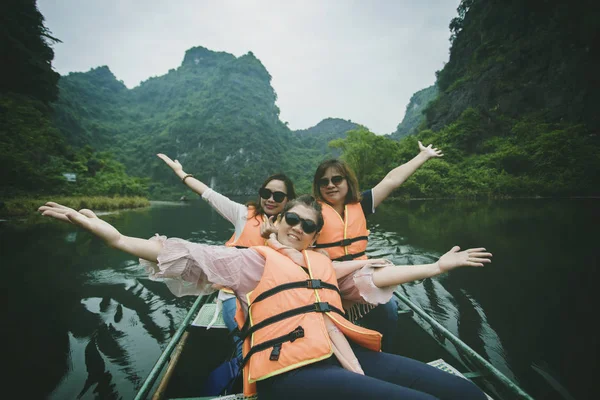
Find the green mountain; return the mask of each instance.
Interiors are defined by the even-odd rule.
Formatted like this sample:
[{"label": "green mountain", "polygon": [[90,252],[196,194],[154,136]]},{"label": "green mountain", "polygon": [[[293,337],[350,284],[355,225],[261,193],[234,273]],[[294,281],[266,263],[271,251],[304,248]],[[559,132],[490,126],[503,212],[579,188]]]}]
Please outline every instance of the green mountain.
[{"label": "green mountain", "polygon": [[222,52],[214,52],[202,47],[195,47],[187,51],[180,66],[162,76],[150,78],[131,90],[123,86],[107,67],[100,67],[84,73],[73,73],[61,78],[59,99],[55,104],[55,122],[70,144],[77,146],[88,144],[99,150],[109,151],[126,166],[128,174],[150,178],[150,192],[153,196],[174,197],[184,190],[171,170],[155,156],[160,152],[180,161],[186,170],[221,192],[229,194],[252,194],[267,175],[282,171],[293,177],[301,188],[308,190],[309,177],[305,172],[313,169],[317,159],[323,155],[323,149],[317,150],[312,141],[302,142],[300,135],[291,132],[279,118],[279,110],[275,103],[277,96],[270,83],[272,78],[260,61],[251,53],[238,57]]},{"label": "green mountain", "polygon": [[339,156],[339,152],[332,152],[328,145],[330,141],[345,137],[347,132],[358,128],[361,126],[348,120],[337,118],[326,118],[314,126],[307,129],[294,131],[294,134],[298,137],[301,144],[307,148],[319,149],[325,154],[334,157]]},{"label": "green mountain", "polygon": [[419,126],[425,119],[423,112],[429,104],[429,103],[435,99],[438,94],[437,86],[432,85],[413,94],[406,108],[405,114],[401,123],[397,127],[396,131],[391,134],[390,138],[397,140],[409,135],[415,134],[417,131]]},{"label": "green mountain", "polygon": [[445,157],[430,161],[417,171],[395,194],[410,197],[598,196],[600,192],[600,114],[594,109],[600,102],[600,85],[597,56],[600,52],[599,28],[600,9],[594,1],[589,0],[567,3],[557,0],[528,0],[505,2],[477,0],[462,0],[458,8],[458,16],[449,23],[452,34],[449,62],[436,74],[439,93],[423,110],[425,118],[418,126],[416,134],[407,136],[397,142],[387,138],[380,138],[367,131],[354,132],[346,138],[334,143],[363,179],[362,184],[368,186],[377,183],[386,171],[414,156],[418,140],[442,149]]},{"label": "green mountain", "polygon": [[595,108],[600,102],[597,55],[600,49],[598,32],[599,8],[594,0],[584,0],[568,3],[558,0],[539,1],[535,0],[513,1],[503,5],[493,1],[473,0],[463,0],[458,9],[459,15],[451,21],[452,43],[449,61],[437,75],[437,83],[441,94],[427,110],[427,126],[435,130],[442,128],[458,118],[469,107],[477,108],[485,112],[491,111],[513,118],[533,114],[548,122],[568,121],[574,123],[584,123],[592,130],[600,129],[600,115]]}]

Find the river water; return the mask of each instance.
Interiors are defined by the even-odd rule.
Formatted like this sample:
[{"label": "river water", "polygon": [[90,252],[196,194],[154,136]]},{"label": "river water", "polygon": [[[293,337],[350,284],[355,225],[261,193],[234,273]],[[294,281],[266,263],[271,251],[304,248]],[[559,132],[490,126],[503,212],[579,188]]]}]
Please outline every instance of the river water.
[{"label": "river water", "polygon": [[[598,273],[596,250],[600,200],[591,199],[531,199],[494,201],[437,201],[385,202],[369,220],[371,238],[368,251],[369,257],[387,257],[398,265],[430,263],[454,245],[464,248],[484,246],[494,254],[493,262],[484,268],[463,268],[446,275],[405,285],[400,290],[535,398],[545,398],[550,387],[565,398],[590,399],[597,370],[596,296]],[[173,296],[163,283],[149,280],[135,258],[108,248],[92,236],[69,225],[46,219],[36,224],[13,221],[1,221],[3,332],[8,383],[19,398],[47,399],[132,399],[195,298]],[[147,238],[157,233],[203,243],[222,244],[231,236],[232,226],[200,200],[186,203],[154,203],[150,208],[120,212],[102,216],[127,235]]]}]

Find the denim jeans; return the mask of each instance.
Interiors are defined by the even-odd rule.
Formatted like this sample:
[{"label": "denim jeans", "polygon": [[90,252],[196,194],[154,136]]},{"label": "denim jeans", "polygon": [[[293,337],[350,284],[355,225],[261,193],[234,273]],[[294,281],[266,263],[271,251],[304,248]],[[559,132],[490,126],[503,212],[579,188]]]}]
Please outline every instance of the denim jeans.
[{"label": "denim jeans", "polygon": [[[223,319],[230,333],[237,328],[237,324],[234,319],[236,312],[236,298],[235,297],[224,300],[222,303],[222,311]],[[237,336],[233,335],[233,339],[236,350],[236,357],[241,360],[242,356],[242,342]]]}]

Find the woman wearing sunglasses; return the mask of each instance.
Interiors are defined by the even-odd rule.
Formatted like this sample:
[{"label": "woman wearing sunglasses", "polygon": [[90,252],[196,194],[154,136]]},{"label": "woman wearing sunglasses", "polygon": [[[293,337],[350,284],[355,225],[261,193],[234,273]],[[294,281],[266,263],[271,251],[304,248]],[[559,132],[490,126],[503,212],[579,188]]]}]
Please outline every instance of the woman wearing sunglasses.
[{"label": "woman wearing sunglasses", "polygon": [[[326,160],[318,166],[313,179],[313,194],[322,204],[325,224],[314,248],[326,250],[333,261],[341,261],[367,258],[366,254],[369,232],[367,228],[366,217],[374,213],[377,206],[383,201],[422,165],[431,158],[444,156],[439,150],[431,145],[426,147],[419,141],[419,154],[411,160],[389,172],[374,188],[360,193],[356,176],[352,170],[345,162],[336,159]],[[389,352],[392,348],[398,316],[396,303],[393,298],[390,302],[376,306],[372,304],[357,304],[347,312],[351,321],[381,332],[384,338],[383,349]]]},{"label": "woman wearing sunglasses", "polygon": [[472,382],[411,359],[379,351],[382,334],[353,324],[346,319],[342,310],[342,300],[354,302],[370,297],[391,297],[396,285],[448,272],[462,266],[483,267],[492,255],[482,248],[461,251],[456,246],[432,264],[405,267],[381,265],[384,260],[357,260],[334,263],[324,255],[309,249],[318,237],[323,224],[320,204],[310,196],[302,196],[287,203],[280,218],[277,234],[272,234],[266,245],[243,249],[194,243],[179,239],[156,236],[148,240],[126,236],[88,210],[77,211],[51,202],[39,208],[41,214],[78,225],[105,241],[107,245],[139,257],[153,278],[164,278],[175,295],[200,295],[212,292],[215,285],[227,286],[233,290],[240,304],[235,318],[244,338],[243,381],[245,394],[250,395],[258,391],[260,399],[324,399],[339,398],[356,399],[375,398],[398,399],[486,399],[485,395]]},{"label": "woman wearing sunglasses", "polygon": [[[189,188],[199,195],[221,215],[235,226],[235,230],[231,237],[224,245],[241,248],[264,245],[266,236],[272,231],[273,227],[269,220],[277,217],[288,201],[296,198],[293,182],[285,174],[275,174],[268,177],[259,188],[259,197],[257,202],[251,201],[244,205],[231,200],[215,191],[199,180],[184,171],[182,165],[176,160],[174,161],[164,154],[157,154]],[[234,319],[236,308],[235,297],[229,289],[219,291],[218,300],[222,305],[223,318],[230,332],[236,328]],[[238,355],[241,355],[241,342],[234,337],[238,351]]]}]

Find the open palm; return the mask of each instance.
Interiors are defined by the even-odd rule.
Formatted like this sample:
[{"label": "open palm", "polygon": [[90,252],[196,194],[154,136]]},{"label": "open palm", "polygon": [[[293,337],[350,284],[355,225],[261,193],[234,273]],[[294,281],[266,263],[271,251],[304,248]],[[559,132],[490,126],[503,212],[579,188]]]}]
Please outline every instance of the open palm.
[{"label": "open palm", "polygon": [[171,169],[176,172],[178,171],[182,171],[183,169],[181,164],[180,164],[178,160],[173,160],[164,154],[160,153],[156,155],[163,160]]},{"label": "open palm", "polygon": [[433,148],[431,143],[426,147],[423,145],[421,141],[418,141],[418,143],[420,151],[425,153],[429,158],[438,157],[442,157],[443,155],[442,151],[436,148]]},{"label": "open palm", "polygon": [[37,209],[42,215],[54,218],[58,220],[71,223],[80,227],[90,232],[106,242],[109,246],[113,247],[118,243],[121,238],[120,232],[110,224],[96,216],[95,213],[88,209],[84,209],[77,211],[71,208],[52,202],[48,202]]},{"label": "open palm", "polygon": [[490,263],[492,255],[491,253],[487,252],[485,248],[473,248],[461,251],[459,246],[454,246],[451,250],[444,254],[438,261],[439,267],[442,272],[447,272],[459,267],[466,266],[479,267],[483,267],[485,263]]}]

